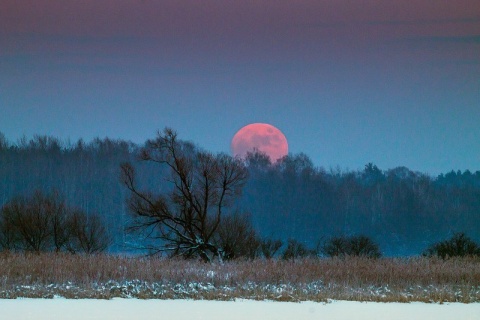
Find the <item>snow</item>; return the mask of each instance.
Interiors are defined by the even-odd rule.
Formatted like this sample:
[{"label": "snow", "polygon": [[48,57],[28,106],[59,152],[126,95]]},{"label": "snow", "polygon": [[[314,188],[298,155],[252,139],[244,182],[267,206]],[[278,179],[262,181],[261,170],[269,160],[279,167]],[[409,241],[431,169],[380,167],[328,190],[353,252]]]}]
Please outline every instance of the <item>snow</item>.
[{"label": "snow", "polygon": [[277,320],[286,319],[369,319],[424,319],[447,320],[480,319],[480,303],[464,304],[459,303],[431,304],[417,302],[405,304],[401,303],[387,303],[340,301],[335,301],[328,303],[306,302],[301,303],[245,300],[229,301],[181,300],[148,300],[115,298],[111,300],[79,299],[71,299],[56,298],[52,299],[28,299],[0,300],[0,319],[31,319],[40,320],[114,319],[206,319],[211,320],[222,319],[273,319]]}]

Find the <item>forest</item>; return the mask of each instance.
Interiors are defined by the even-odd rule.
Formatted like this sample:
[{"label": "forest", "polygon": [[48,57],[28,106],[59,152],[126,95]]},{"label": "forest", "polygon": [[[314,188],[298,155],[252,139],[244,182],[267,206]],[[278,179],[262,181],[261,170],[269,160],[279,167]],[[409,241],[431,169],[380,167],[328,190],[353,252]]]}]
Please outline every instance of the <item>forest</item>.
[{"label": "forest", "polygon": [[[262,238],[280,240],[286,245],[289,239],[294,239],[309,248],[314,248],[327,239],[336,236],[352,236],[363,235],[375,240],[384,256],[409,256],[421,254],[429,245],[459,232],[463,232],[476,241],[480,240],[480,171],[452,171],[433,176],[401,167],[384,170],[369,162],[360,170],[316,167],[307,155],[301,153],[287,156],[272,164],[266,155],[257,152],[251,154],[243,161],[248,174],[242,192],[232,205],[231,210],[248,216],[254,229]],[[75,142],[65,141],[50,136],[36,136],[30,139],[24,137],[15,143],[7,140],[0,132],[0,208],[19,197],[30,196],[39,191],[48,194],[54,192],[62,196],[68,206],[77,208],[89,216],[101,217],[112,240],[108,252],[134,252],[140,240],[126,229],[133,217],[128,202],[130,191],[122,180],[122,164],[129,163],[135,168],[135,176],[138,187],[156,193],[166,192],[170,189],[167,167],[155,163],[140,161],[143,146],[131,142],[106,138],[85,142],[81,140]]]}]

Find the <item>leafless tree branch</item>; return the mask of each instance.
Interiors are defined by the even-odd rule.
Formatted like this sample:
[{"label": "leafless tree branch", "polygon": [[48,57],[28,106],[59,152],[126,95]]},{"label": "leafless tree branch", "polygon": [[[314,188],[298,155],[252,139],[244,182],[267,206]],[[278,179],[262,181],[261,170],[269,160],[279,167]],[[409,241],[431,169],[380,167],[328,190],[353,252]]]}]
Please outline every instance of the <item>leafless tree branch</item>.
[{"label": "leafless tree branch", "polygon": [[128,204],[134,218],[134,222],[128,230],[144,230],[149,229],[148,238],[161,240],[157,252],[170,252],[174,255],[189,257],[199,256],[205,261],[211,261],[214,257],[222,258],[223,250],[213,239],[221,224],[225,209],[229,207],[240,193],[247,177],[247,171],[243,163],[239,160],[223,154],[214,155],[197,149],[192,144],[178,140],[176,132],[168,128],[161,133],[159,132],[156,139],[148,141],[145,147],[140,151],[140,161],[152,162],[161,165],[166,165],[170,170],[170,182],[172,187],[170,192],[154,195],[147,191],[139,190],[135,182],[135,171],[131,163],[126,163],[121,166],[123,182],[131,194]]}]

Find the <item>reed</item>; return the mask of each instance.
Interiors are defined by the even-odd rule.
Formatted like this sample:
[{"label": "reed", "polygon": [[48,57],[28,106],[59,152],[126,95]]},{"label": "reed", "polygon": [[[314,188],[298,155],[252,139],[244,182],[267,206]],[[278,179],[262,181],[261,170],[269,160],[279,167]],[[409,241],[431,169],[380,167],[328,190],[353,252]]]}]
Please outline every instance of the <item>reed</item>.
[{"label": "reed", "polygon": [[198,261],[149,257],[130,257],[115,255],[79,255],[48,253],[33,254],[29,253],[4,253],[0,254],[0,298],[32,297],[103,298],[124,297],[173,299],[177,298],[230,300],[238,298],[289,301],[311,300],[315,301],[342,300],[400,302],[420,301],[429,302],[480,302],[480,258],[447,259],[418,257],[414,258],[391,258],[371,259],[355,257],[337,258],[311,258],[292,261],[259,259],[251,261],[234,261],[221,264],[209,264]]}]

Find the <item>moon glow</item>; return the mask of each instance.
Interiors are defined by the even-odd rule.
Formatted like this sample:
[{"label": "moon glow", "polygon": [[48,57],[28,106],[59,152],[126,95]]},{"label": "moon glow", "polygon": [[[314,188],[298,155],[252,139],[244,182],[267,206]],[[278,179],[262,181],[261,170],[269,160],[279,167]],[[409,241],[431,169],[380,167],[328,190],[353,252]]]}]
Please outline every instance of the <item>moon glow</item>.
[{"label": "moon glow", "polygon": [[231,151],[234,156],[245,157],[248,152],[253,152],[256,150],[263,152],[269,156],[271,161],[274,162],[288,154],[288,143],[284,134],[277,128],[271,125],[263,123],[254,123],[243,127],[233,137],[231,144]]}]

